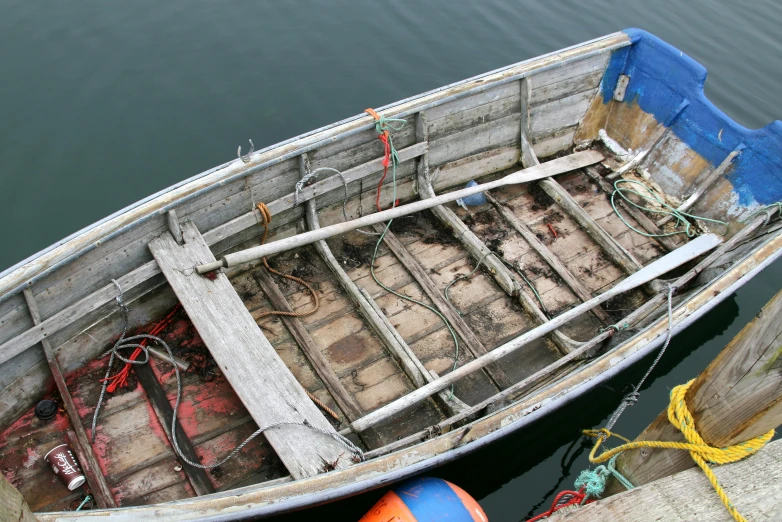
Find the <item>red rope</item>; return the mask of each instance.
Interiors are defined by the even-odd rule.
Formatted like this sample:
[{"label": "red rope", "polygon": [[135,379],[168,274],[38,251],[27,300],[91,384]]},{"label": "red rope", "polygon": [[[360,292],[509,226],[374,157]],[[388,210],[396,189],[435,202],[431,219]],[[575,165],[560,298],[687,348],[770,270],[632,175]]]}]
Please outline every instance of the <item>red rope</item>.
[{"label": "red rope", "polygon": [[[530,519],[526,522],[535,522],[547,518],[557,511],[570,506],[577,505],[581,505],[586,495],[583,488],[579,491],[565,490],[558,494],[553,501],[549,510]],[[594,499],[590,499],[585,502],[590,503],[594,501]],[[563,502],[562,498],[569,496],[569,498]]]},{"label": "red rope", "polygon": [[[101,382],[108,381],[107,391],[111,393],[115,392],[117,388],[125,387],[128,383],[128,377],[132,363],[125,363],[125,365],[120,371],[106,379],[101,379]],[[156,336],[172,323],[174,315],[182,305],[177,304],[168,315],[155,325],[150,332],[150,335]],[[129,358],[135,361],[142,352],[142,348],[136,348]],[[139,345],[146,346],[148,339],[142,339]]]},{"label": "red rope", "polygon": [[[378,134],[378,139],[383,143],[384,149],[384,157],[382,162],[383,168],[383,174],[377,186],[376,201],[376,207],[378,211],[382,211],[380,204],[381,189],[383,183],[387,176],[388,170],[391,160],[391,146],[389,140],[389,132],[385,130]],[[377,121],[379,121],[380,117],[373,109],[369,108],[364,111],[369,114]]]}]

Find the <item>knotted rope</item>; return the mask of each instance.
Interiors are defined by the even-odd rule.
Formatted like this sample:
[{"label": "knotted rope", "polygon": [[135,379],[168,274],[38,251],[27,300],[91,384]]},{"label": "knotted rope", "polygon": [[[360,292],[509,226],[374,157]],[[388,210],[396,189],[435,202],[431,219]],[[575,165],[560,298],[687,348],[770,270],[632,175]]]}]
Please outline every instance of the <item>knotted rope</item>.
[{"label": "knotted rope", "polygon": [[[376,206],[378,211],[382,210],[379,203],[381,186],[387,174],[389,164],[392,168],[392,200],[391,209],[397,206],[396,168],[399,159],[393,143],[389,129],[394,131],[401,130],[407,122],[403,119],[387,118],[379,115],[371,108],[364,111],[375,118],[378,137],[384,145],[384,157],[383,161],[384,173],[378,185],[376,200]],[[446,318],[439,310],[420,301],[398,292],[382,283],[375,272],[375,264],[379,249],[393,221],[389,220],[375,245],[370,265],[370,272],[375,282],[386,291],[402,299],[423,307],[438,316],[446,326],[454,342],[453,371],[458,367],[459,349],[459,341],[454,329]],[[454,385],[451,385],[449,398],[453,396]],[[387,122],[400,123],[396,127]]]},{"label": "knotted rope", "polygon": [[[143,339],[156,342],[160,346],[164,347],[174,368],[177,386],[177,391],[170,428],[172,445],[179,458],[184,462],[193,467],[203,469],[210,469],[220,466],[232,458],[256,437],[268,430],[291,426],[305,427],[329,437],[342,444],[362,461],[364,460],[363,452],[350,441],[336,432],[322,429],[309,424],[292,422],[281,422],[261,427],[253,433],[225,457],[213,463],[206,465],[192,461],[185,456],[179,446],[177,434],[177,417],[181,399],[181,379],[179,367],[174,363],[174,356],[170,347],[161,338],[147,334],[126,337],[128,326],[128,316],[129,310],[124,303],[122,289],[118,282],[112,279],[112,283],[117,287],[118,293],[116,300],[120,313],[123,319],[123,330],[121,336],[109,351],[100,356],[104,357],[110,354],[106,375],[95,410],[92,423],[92,439],[94,443],[97,432],[97,421],[105,394],[109,374],[115,357],[129,364],[146,364],[149,360],[149,351],[142,343],[127,342]],[[144,361],[125,359],[120,353],[121,349],[136,348],[141,349],[145,356]]]},{"label": "knotted rope", "polygon": [[[775,434],[774,430],[736,445],[720,448],[714,447],[705,442],[698,432],[693,417],[686,404],[686,395],[694,380],[672,389],[667,414],[669,422],[682,432],[687,442],[655,441],[630,441],[613,433],[607,428],[596,430],[584,430],[584,435],[598,439],[589,456],[590,462],[597,464],[605,462],[625,451],[640,448],[672,449],[689,451],[690,455],[706,476],[722,502],[737,522],[745,522],[744,518],[733,505],[708,464],[724,464],[736,462],[757,452],[771,440]],[[612,436],[620,438],[627,443],[597,455],[596,454],[602,443]]]},{"label": "knotted rope", "polygon": [[[313,288],[305,281],[295,276],[282,273],[272,268],[268,263],[265,256],[261,259],[266,270],[278,276],[295,282],[305,287],[313,298],[313,306],[310,310],[299,312],[277,311],[271,311],[265,312],[255,317],[256,320],[271,315],[293,317],[302,317],[310,315],[316,312],[319,308],[319,299],[317,294]],[[264,228],[261,244],[264,244],[267,238],[272,217],[271,213],[266,205],[261,202],[256,205],[261,214],[263,220],[261,224]]]},{"label": "knotted rope", "polygon": [[[376,123],[375,127],[378,138],[384,145],[384,157],[382,163],[384,168],[382,177],[378,183],[376,198],[376,207],[378,211],[382,211],[380,204],[380,197],[382,185],[388,173],[389,165],[391,166],[394,183],[396,178],[396,168],[399,163],[399,158],[398,153],[393,144],[393,141],[389,130],[398,131],[404,128],[407,122],[403,119],[393,118],[387,118],[379,114],[371,108],[366,108],[365,112],[374,118]],[[396,206],[396,190],[394,186],[394,198],[391,209]]]},{"label": "knotted rope", "polygon": [[[620,179],[614,183],[614,191],[611,195],[611,204],[614,211],[626,226],[635,232],[646,237],[666,237],[683,233],[692,238],[697,234],[691,222],[687,218],[723,225],[726,233],[729,225],[727,222],[690,214],[679,210],[669,205],[649,186],[636,180]],[[644,211],[671,217],[676,220],[673,231],[668,233],[654,234],[639,230],[631,225],[619,211],[616,204],[616,196],[621,197],[626,203]],[[645,202],[651,202],[660,205],[663,209],[648,207],[634,202],[626,194],[633,194]],[[631,188],[621,188],[620,184],[635,185],[643,189],[643,193]],[[675,229],[681,225],[682,229]]]}]

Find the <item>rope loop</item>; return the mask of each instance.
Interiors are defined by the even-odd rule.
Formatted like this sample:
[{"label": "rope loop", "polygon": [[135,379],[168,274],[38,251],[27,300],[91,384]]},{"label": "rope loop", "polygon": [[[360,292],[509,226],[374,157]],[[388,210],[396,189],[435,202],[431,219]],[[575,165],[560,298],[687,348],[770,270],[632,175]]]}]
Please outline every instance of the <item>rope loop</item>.
[{"label": "rope loop", "polygon": [[[683,233],[690,238],[695,237],[697,232],[693,225],[687,218],[722,225],[725,229],[722,234],[726,234],[729,226],[727,222],[690,214],[679,210],[666,203],[650,186],[636,180],[628,179],[619,179],[614,184],[614,191],[611,195],[611,204],[614,211],[627,227],[639,234],[646,237],[667,237]],[[646,212],[670,216],[677,221],[673,231],[668,233],[654,234],[640,230],[632,226],[618,210],[616,203],[616,196],[620,196],[625,203]],[[629,198],[627,194],[635,195],[643,202],[655,203],[664,209],[653,208],[639,204]],[[622,184],[636,186],[643,190],[643,193],[631,188],[622,188]],[[680,225],[682,229],[677,229]]]},{"label": "rope loop", "polygon": [[391,208],[395,207],[397,203],[396,198],[396,168],[400,162],[397,150],[395,149],[391,135],[390,130],[397,131],[402,130],[406,124],[406,120],[397,118],[387,118],[370,108],[364,110],[365,112],[374,118],[376,123],[375,128],[379,140],[383,143],[384,149],[384,156],[382,162],[384,168],[382,176],[377,185],[376,206],[378,212],[382,211],[380,204],[380,196],[383,183],[387,176],[389,166],[392,166],[392,177],[394,185],[394,198],[392,202]]},{"label": "rope loop", "polygon": [[[694,381],[694,379],[683,385],[676,386],[671,392],[667,413],[668,421],[683,434],[687,442],[657,441],[646,440],[631,441],[612,432],[606,428],[598,430],[584,430],[583,435],[597,439],[588,459],[594,464],[600,464],[615,458],[624,451],[641,448],[672,449],[688,451],[695,462],[702,470],[726,508],[737,522],[746,522],[744,518],[732,504],[708,464],[725,464],[735,462],[756,453],[772,439],[775,433],[773,430],[754,438],[732,446],[719,448],[709,445],[698,432],[693,417],[686,404],[686,395]],[[597,452],[603,442],[612,437],[621,438],[625,443],[615,448],[603,451],[599,456]]]}]

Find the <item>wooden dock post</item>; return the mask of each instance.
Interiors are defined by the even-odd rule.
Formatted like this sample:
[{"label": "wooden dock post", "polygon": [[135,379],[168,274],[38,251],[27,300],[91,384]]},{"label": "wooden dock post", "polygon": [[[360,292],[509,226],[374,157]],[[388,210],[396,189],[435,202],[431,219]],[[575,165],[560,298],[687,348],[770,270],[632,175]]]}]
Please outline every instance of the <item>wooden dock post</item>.
[{"label": "wooden dock post", "polygon": [[[717,447],[733,445],[761,435],[782,424],[782,339],[782,290],[759,313],[729,344],[695,381],[687,392],[687,402],[699,433],[707,443]],[[617,469],[635,485],[641,485],[695,466],[687,451],[643,448],[624,452],[617,461]],[[635,440],[685,441],[682,433],[668,422],[667,415],[663,411]],[[606,491],[607,495],[624,490],[613,480],[609,480]]]}]

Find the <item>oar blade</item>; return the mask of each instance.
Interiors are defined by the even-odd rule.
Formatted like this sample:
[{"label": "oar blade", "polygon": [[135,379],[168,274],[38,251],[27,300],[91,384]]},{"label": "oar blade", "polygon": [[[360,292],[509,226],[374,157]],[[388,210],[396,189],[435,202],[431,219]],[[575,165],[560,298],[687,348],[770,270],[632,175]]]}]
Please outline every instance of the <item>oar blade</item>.
[{"label": "oar blade", "polygon": [[581,151],[559,158],[553,159],[508,175],[503,178],[503,185],[508,184],[517,184],[529,182],[568,172],[596,164],[604,159],[604,155],[598,151],[594,150]]},{"label": "oar blade", "polygon": [[618,294],[647,283],[676,268],[710,251],[723,242],[722,238],[714,234],[704,234],[660,258],[629,277],[610,290],[611,294]]}]

